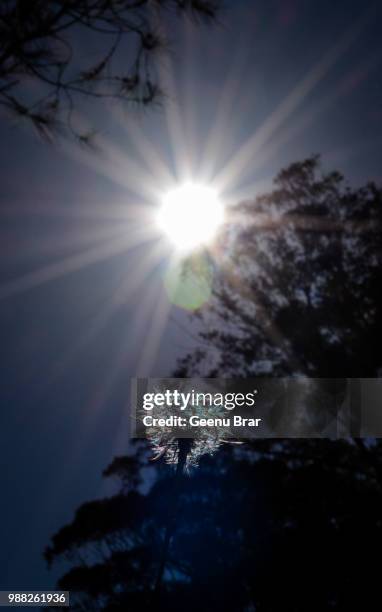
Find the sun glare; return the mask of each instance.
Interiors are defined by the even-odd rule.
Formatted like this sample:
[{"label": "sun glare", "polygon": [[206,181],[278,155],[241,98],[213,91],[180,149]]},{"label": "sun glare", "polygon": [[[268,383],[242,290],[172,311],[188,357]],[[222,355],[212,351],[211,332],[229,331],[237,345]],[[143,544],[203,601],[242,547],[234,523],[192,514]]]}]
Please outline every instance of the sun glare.
[{"label": "sun glare", "polygon": [[190,251],[200,246],[208,244],[214,237],[224,218],[223,206],[216,192],[212,187],[190,183],[186,183],[170,191],[163,197],[162,204],[158,214],[158,226],[179,251]]}]

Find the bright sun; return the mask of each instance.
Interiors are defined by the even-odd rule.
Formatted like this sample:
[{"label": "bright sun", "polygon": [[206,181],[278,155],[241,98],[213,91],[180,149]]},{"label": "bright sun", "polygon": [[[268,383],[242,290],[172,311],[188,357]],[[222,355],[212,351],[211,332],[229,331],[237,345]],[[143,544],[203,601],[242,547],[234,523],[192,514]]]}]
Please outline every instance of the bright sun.
[{"label": "bright sun", "polygon": [[167,193],[163,198],[161,207],[158,214],[158,224],[160,228],[167,236],[179,251],[189,251],[200,246],[205,245],[213,239],[224,218],[224,212],[222,204],[215,190],[211,187],[190,183],[185,183]]}]

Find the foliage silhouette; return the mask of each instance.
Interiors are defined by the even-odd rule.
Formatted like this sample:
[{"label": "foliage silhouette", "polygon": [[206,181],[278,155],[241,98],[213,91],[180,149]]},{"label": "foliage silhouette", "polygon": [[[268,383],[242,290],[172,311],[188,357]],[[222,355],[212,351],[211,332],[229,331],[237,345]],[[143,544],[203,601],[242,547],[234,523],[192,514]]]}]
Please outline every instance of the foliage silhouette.
[{"label": "foliage silhouette", "polygon": [[[242,446],[239,450],[226,447],[211,458],[203,458],[199,467],[183,480],[178,492],[176,527],[168,551],[165,573],[160,592],[154,591],[168,515],[172,508],[174,478],[169,467],[151,467],[154,474],[152,487],[145,494],[133,488],[108,498],[84,504],[77,512],[74,520],[55,535],[45,554],[50,563],[65,557],[73,567],[59,581],[58,587],[71,591],[72,610],[141,610],[158,609],[191,611],[197,607],[205,611],[259,610],[264,611],[284,610],[289,612],[366,609],[378,586],[378,565],[375,560],[381,541],[381,487],[368,463],[364,461],[356,445],[346,442],[322,440],[318,443],[313,441],[290,441]],[[381,464],[381,447],[373,446],[369,450]]]},{"label": "foliage silhouette", "polygon": [[[378,554],[381,542],[382,478],[382,444],[374,440],[254,440],[238,447],[223,446],[213,457],[201,457],[200,466],[186,478],[175,478],[171,467],[148,462],[149,448],[138,442],[131,457],[115,459],[104,475],[117,477],[121,487],[113,497],[84,504],[77,512],[73,521],[54,535],[45,555],[49,564],[65,559],[70,564],[58,587],[72,591],[74,610],[184,610],[256,612],[322,612],[372,608],[378,595]],[[372,184],[358,190],[346,186],[338,173],[322,174],[317,156],[291,166],[278,175],[273,192],[236,207],[245,223],[222,237],[223,268],[215,286],[212,302],[198,314],[207,325],[201,336],[204,345],[181,361],[177,376],[246,376],[267,373],[271,376],[301,374],[327,378],[323,383],[328,392],[342,393],[344,389],[329,377],[377,376],[382,365],[378,345],[381,328],[380,266],[381,254],[381,190]]]},{"label": "foliage silhouette", "polygon": [[[41,136],[51,139],[52,134],[68,132],[83,142],[87,142],[91,133],[80,128],[72,118],[81,98],[110,99],[147,105],[159,101],[162,94],[152,60],[161,51],[168,49],[169,43],[163,32],[162,21],[166,19],[171,27],[173,16],[182,13],[208,21],[215,19],[219,1],[206,0],[70,0],[6,0],[0,4],[0,104],[17,117],[30,120]],[[93,59],[84,64],[83,52],[84,45]]]},{"label": "foliage silhouette", "polygon": [[378,376],[381,371],[382,361],[379,342],[382,335],[382,295],[380,290],[382,277],[382,189],[372,183],[357,189],[349,187],[338,172],[324,173],[321,168],[319,157],[315,156],[282,170],[275,179],[273,191],[238,205],[236,210],[243,218],[242,224],[223,238],[221,248],[225,255],[220,276],[217,280],[212,301],[197,314],[205,326],[200,335],[203,344],[183,359],[177,372],[179,376],[205,375],[210,376],[290,375],[297,374],[320,377],[357,377]]}]

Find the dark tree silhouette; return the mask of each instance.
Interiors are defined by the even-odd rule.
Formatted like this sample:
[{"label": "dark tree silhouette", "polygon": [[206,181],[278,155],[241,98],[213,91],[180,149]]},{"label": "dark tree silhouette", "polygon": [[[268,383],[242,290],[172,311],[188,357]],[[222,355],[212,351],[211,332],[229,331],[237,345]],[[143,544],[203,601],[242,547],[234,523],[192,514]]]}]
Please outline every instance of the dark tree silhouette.
[{"label": "dark tree silhouette", "polygon": [[[69,569],[59,582],[58,587],[71,592],[71,609],[117,611],[162,610],[192,612],[197,608],[206,612],[225,611],[297,612],[366,609],[377,593],[379,565],[376,561],[381,541],[381,487],[373,470],[353,443],[321,440],[319,445],[313,441],[289,441],[253,446],[249,444],[236,450],[226,446],[212,458],[203,458],[199,467],[181,482],[176,509],[176,530],[170,543],[160,592],[154,588],[158,567],[162,562],[163,541],[166,533],[169,513],[173,511],[174,477],[169,467],[152,467],[151,486],[145,493],[133,485],[136,472],[132,459],[115,461],[107,473],[122,479],[122,486],[114,496],[85,504],[78,509],[73,521],[57,532],[45,554],[50,564],[65,560]],[[381,447],[376,445],[367,450],[382,465]],[[126,482],[130,479],[131,469],[133,476],[131,487],[126,490]]]},{"label": "dark tree silhouette", "polygon": [[[30,120],[42,136],[50,137],[55,131],[69,129],[72,134],[85,141],[88,136],[72,120],[73,111],[82,97],[105,98],[148,105],[160,99],[161,92],[153,65],[153,56],[169,46],[161,26],[162,20],[166,19],[170,28],[173,23],[172,16],[183,12],[197,19],[213,20],[220,0],[6,0],[0,3],[0,104],[16,116]],[[85,64],[83,56],[84,47],[91,51],[91,60]]]},{"label": "dark tree silhouette", "polygon": [[[66,558],[70,566],[58,586],[73,592],[74,610],[187,610],[255,612],[324,612],[371,608],[378,594],[377,555],[381,542],[382,490],[382,443],[358,440],[252,440],[238,447],[223,445],[213,457],[202,456],[199,467],[181,479],[170,466],[149,463],[152,474],[148,477],[144,446],[131,457],[116,459],[105,474],[117,476],[123,483],[119,492],[110,498],[87,503],[78,510],[73,521],[54,536],[45,556],[50,563]],[[215,285],[212,302],[198,314],[207,327],[201,334],[204,345],[181,361],[178,375],[248,376],[265,372],[272,376],[294,374],[328,377],[376,376],[380,370],[381,298],[379,292],[381,253],[381,190],[372,184],[360,189],[347,188],[339,173],[321,174],[318,157],[294,164],[279,174],[272,192],[237,207],[237,219],[244,221],[222,238],[224,265]],[[342,385],[325,380],[326,392],[342,393]]]},{"label": "dark tree silhouette", "polygon": [[223,263],[211,302],[197,314],[202,324],[201,346],[180,363],[177,375],[246,376],[259,374],[280,375],[300,374],[319,377],[371,377],[380,375],[382,364],[380,341],[382,334],[382,189],[371,183],[359,189],[349,187],[338,172],[323,173],[317,156],[293,164],[278,174],[271,192],[239,205],[236,210],[242,221],[222,239]]}]

